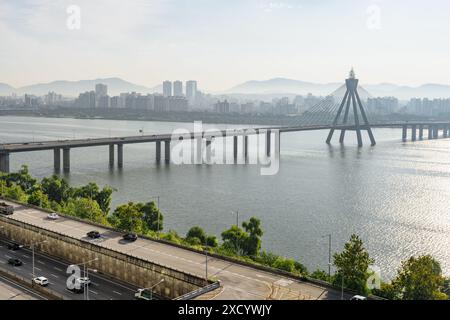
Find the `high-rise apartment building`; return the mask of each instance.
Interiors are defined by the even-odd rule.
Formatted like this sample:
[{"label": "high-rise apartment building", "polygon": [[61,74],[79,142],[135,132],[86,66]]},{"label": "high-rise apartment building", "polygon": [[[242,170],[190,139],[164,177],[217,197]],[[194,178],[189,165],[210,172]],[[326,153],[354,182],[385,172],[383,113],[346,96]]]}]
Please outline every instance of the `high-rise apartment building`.
[{"label": "high-rise apartment building", "polygon": [[186,97],[189,101],[191,103],[195,100],[197,92],[197,81],[191,80],[186,82]]},{"label": "high-rise apartment building", "polygon": [[178,80],[174,82],[173,87],[174,94],[173,95],[177,97],[182,97],[183,95],[183,82]]},{"label": "high-rise apartment building", "polygon": [[168,97],[172,96],[172,82],[170,81],[164,81],[163,84],[163,95],[164,97]]}]

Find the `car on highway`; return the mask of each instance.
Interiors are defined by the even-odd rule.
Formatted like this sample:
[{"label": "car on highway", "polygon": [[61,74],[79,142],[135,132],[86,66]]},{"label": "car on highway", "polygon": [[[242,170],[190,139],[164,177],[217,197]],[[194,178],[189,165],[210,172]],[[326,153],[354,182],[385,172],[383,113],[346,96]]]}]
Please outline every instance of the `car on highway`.
[{"label": "car on highway", "polygon": [[367,297],[365,297],[360,295],[356,295],[354,296],[349,300],[360,300],[362,301],[367,300]]},{"label": "car on highway", "polygon": [[21,260],[13,258],[11,258],[8,260],[8,264],[9,264],[16,267],[24,265],[23,264],[23,262]]},{"label": "car on highway", "polygon": [[91,280],[87,277],[80,277],[82,278],[78,278],[76,281],[83,286],[87,286],[86,285],[90,286],[91,284]]},{"label": "car on highway", "polygon": [[87,237],[94,239],[97,239],[101,237],[101,236],[100,232],[96,231],[91,231],[87,233]]},{"label": "car on highway", "polygon": [[51,212],[53,213],[49,213],[47,216],[47,219],[52,220],[57,220],[59,219],[59,215],[55,212]]},{"label": "car on highway", "polygon": [[12,215],[14,212],[14,207],[5,203],[6,202],[1,202],[0,205],[0,214],[5,215]]},{"label": "car on highway", "polygon": [[84,286],[80,278],[76,279],[75,278],[75,283],[72,284],[72,286],[69,286],[69,284],[67,284],[67,290],[71,291],[78,294],[84,293],[84,289],[85,285]]},{"label": "car on highway", "polygon": [[137,240],[138,238],[137,234],[133,233],[128,233],[124,235],[123,238],[126,241],[133,242]]},{"label": "car on highway", "polygon": [[16,243],[9,243],[8,245],[8,249],[14,251],[20,250],[22,247],[23,246]]},{"label": "car on highway", "polygon": [[34,283],[39,285],[43,287],[44,287],[48,286],[49,282],[47,278],[40,276],[42,277],[37,277],[33,279],[33,281]]}]

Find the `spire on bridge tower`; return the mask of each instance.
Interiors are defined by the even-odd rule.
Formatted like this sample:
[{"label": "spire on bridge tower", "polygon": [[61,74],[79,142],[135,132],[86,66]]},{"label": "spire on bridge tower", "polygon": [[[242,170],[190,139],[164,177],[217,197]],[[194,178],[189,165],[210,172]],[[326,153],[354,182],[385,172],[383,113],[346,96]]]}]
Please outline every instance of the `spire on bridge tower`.
[{"label": "spire on bridge tower", "polygon": [[[331,126],[331,130],[326,141],[330,145],[335,130],[341,130],[340,139],[340,143],[344,143],[345,134],[346,130],[355,130],[357,135],[358,144],[359,148],[363,146],[361,134],[361,130],[367,130],[372,146],[376,144],[373,134],[360,98],[357,90],[359,81],[355,75],[353,67],[349,73],[349,77],[346,81],[346,92],[339,108],[336,116]],[[350,109],[351,104],[354,118],[354,125],[348,124]],[[361,114],[363,124],[360,126],[359,113]],[[344,117],[340,123],[342,113],[345,107]]]}]

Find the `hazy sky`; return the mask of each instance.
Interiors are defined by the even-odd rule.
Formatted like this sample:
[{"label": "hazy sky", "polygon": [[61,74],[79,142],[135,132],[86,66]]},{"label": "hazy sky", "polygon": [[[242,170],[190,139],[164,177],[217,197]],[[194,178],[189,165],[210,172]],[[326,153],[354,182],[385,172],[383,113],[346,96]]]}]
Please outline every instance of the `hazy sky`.
[{"label": "hazy sky", "polygon": [[[450,83],[450,2],[446,0],[304,0],[267,1],[263,0],[13,0],[0,0],[0,82],[18,86],[61,79],[74,80],[117,76],[147,86],[155,86],[165,79],[198,80],[201,88],[209,90],[223,90],[241,82],[252,79],[261,80],[276,77],[283,77],[316,82],[333,82],[342,80],[352,65],[363,83],[395,82],[399,84],[414,85],[425,83]],[[66,25],[77,26],[67,10],[73,4],[80,8],[80,29],[71,29]]]}]

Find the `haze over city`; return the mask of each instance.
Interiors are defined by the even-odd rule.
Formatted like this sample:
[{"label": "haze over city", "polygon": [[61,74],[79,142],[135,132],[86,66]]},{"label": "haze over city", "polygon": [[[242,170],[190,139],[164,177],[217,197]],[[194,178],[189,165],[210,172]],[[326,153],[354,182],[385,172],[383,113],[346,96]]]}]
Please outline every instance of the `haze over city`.
[{"label": "haze over city", "polygon": [[[57,80],[74,80],[118,77],[153,88],[166,79],[197,79],[205,90],[212,92],[226,90],[242,82],[280,77],[323,83],[339,82],[353,65],[366,83],[381,83],[388,82],[403,85],[417,86],[426,83],[450,83],[448,71],[450,62],[446,53],[450,48],[448,37],[450,22],[447,18],[450,5],[445,0],[415,1],[337,1],[333,0],[317,1],[288,0],[279,2],[260,0],[230,1],[141,0],[123,1],[114,0],[82,1],[51,0],[45,1],[25,0],[0,2],[0,26],[1,44],[0,67],[2,71],[2,81],[16,87]],[[80,26],[68,27],[75,12],[67,9],[76,4],[80,10]]]}]

